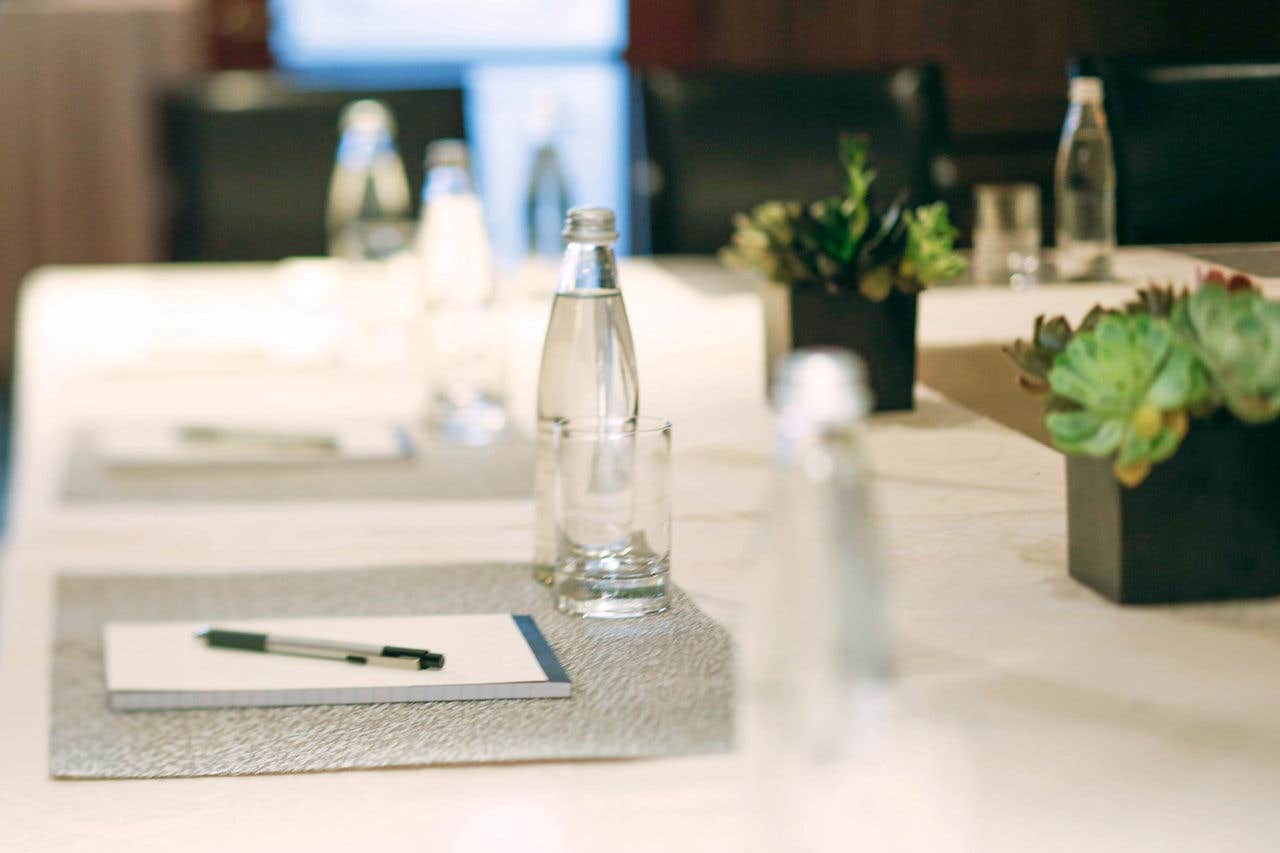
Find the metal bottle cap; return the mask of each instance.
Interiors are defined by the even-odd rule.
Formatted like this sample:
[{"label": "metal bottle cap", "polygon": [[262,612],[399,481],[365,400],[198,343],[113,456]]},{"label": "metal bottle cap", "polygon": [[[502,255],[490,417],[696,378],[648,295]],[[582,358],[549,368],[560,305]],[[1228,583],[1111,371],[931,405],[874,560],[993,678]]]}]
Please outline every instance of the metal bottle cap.
[{"label": "metal bottle cap", "polygon": [[1096,77],[1075,77],[1070,80],[1069,96],[1072,103],[1101,103],[1103,99],[1103,84],[1101,79]]},{"label": "metal bottle cap", "polygon": [[593,243],[614,243],[618,238],[615,216],[611,209],[603,207],[576,207],[568,210],[562,234],[563,239],[568,242]]},{"label": "metal bottle cap", "polygon": [[466,143],[459,139],[440,139],[429,144],[426,150],[425,164],[428,170],[441,166],[452,166],[469,169],[469,155]]},{"label": "metal bottle cap", "polygon": [[784,428],[806,426],[810,428],[850,424],[862,418],[870,411],[873,399],[868,387],[865,365],[860,358],[848,350],[836,348],[799,349],[780,360],[775,376],[773,398]]},{"label": "metal bottle cap", "polygon": [[394,115],[384,103],[370,98],[349,103],[343,108],[339,120],[340,131],[354,130],[362,132],[375,132],[384,130],[393,135],[397,132]]}]

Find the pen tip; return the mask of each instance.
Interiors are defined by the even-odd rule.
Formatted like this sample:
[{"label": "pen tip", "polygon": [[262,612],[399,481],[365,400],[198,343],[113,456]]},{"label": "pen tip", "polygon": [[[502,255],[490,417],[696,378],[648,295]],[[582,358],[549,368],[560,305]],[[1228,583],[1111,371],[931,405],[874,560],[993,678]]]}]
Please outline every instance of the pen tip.
[{"label": "pen tip", "polygon": [[193,636],[197,639],[204,639],[208,636],[209,632],[209,628],[205,627],[198,630]]}]

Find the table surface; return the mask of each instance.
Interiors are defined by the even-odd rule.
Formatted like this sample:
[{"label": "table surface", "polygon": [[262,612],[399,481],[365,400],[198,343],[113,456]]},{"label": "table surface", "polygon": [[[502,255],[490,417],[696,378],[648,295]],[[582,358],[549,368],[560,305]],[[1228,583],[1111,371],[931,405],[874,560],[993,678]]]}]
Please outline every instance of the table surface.
[{"label": "table surface", "polygon": [[[529,501],[209,503],[66,506],[56,498],[69,438],[78,427],[119,418],[266,417],[301,423],[332,416],[411,418],[420,404],[424,362],[405,321],[413,296],[395,276],[353,282],[322,262],[273,265],[49,269],[34,274],[24,289],[21,314],[13,518],[4,556],[0,610],[0,850],[211,850],[276,848],[484,850],[515,844],[534,850],[730,850],[742,847],[749,825],[740,790],[744,759],[736,754],[661,760],[476,766],[277,776],[60,783],[47,777],[52,581],[59,572],[252,571],[528,558],[532,537]],[[1280,647],[1280,601],[1186,607],[1118,608],[1067,579],[1063,465],[1051,449],[922,388],[917,412],[873,417],[866,433],[890,567],[897,675],[893,716],[868,756],[851,836],[878,850],[1272,850],[1280,825],[1273,799],[1280,788],[1280,681],[1272,664]],[[771,422],[762,397],[762,320],[749,280],[700,260],[626,261],[621,271],[640,364],[642,409],[675,422],[674,575],[707,612],[735,631],[741,582],[769,482]],[[1122,302],[1133,283],[1033,289],[938,288],[923,296],[921,347],[992,345],[1025,333],[1038,312],[1080,316],[1093,304]],[[548,270],[534,268],[515,283],[508,331],[512,412],[528,413],[547,306]],[[1119,268],[1122,278],[1188,279],[1203,262],[1171,250],[1123,250]]]}]

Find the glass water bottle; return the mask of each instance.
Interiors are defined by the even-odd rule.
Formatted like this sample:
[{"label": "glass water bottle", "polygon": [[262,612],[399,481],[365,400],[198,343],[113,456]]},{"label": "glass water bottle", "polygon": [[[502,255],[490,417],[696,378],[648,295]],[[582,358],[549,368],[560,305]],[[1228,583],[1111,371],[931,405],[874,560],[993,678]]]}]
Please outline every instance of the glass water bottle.
[{"label": "glass water bottle", "polygon": [[529,254],[536,256],[553,257],[559,253],[561,246],[560,226],[566,216],[569,206],[569,195],[567,183],[556,146],[550,141],[535,148],[526,199],[526,218]]},{"label": "glass water bottle", "polygon": [[420,263],[427,318],[431,376],[427,420],[431,432],[446,442],[468,445],[490,444],[505,432],[508,419],[505,404],[506,346],[502,317],[495,305],[492,260],[482,204],[472,182],[467,147],[461,140],[442,140],[432,143],[427,150],[423,208],[416,249]]},{"label": "glass water bottle", "polygon": [[340,137],[329,189],[326,219],[329,255],[356,260],[387,257],[405,246],[405,224],[411,215],[411,197],[405,171],[395,143],[395,121],[390,111],[381,101],[360,99],[344,107],[339,121]]},{"label": "glass water bottle", "polygon": [[1100,78],[1078,77],[1071,80],[1069,109],[1060,140],[1055,169],[1056,235],[1056,265],[1060,277],[1065,280],[1105,281],[1111,278],[1116,237],[1115,214],[1115,171],[1111,141],[1103,108],[1103,87]]},{"label": "glass water bottle", "polygon": [[556,547],[551,488],[554,460],[551,424],[562,418],[589,416],[624,419],[638,415],[638,385],[636,361],[630,328],[619,285],[613,245],[618,238],[614,214],[608,208],[582,207],[569,210],[562,235],[566,245],[543,349],[537,397],[538,425],[535,478],[536,501],[534,575],[540,583],[551,583]]},{"label": "glass water bottle", "polygon": [[755,825],[750,833],[761,850],[843,850],[840,823],[848,818],[848,804],[838,801],[843,776],[857,765],[857,747],[881,700],[889,665],[881,563],[869,500],[869,475],[861,451],[859,423],[872,406],[864,370],[858,358],[841,349],[798,350],[780,365],[773,390],[777,414],[776,473],[761,551],[748,576],[746,622],[742,626],[740,739],[751,770],[748,785]]}]

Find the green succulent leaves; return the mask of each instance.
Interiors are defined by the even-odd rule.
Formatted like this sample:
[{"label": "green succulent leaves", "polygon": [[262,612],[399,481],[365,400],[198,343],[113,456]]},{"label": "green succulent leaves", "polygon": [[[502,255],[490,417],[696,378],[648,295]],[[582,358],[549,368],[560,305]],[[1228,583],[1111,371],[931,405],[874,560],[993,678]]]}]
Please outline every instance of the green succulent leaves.
[{"label": "green succulent leaves", "polygon": [[1078,334],[1055,359],[1048,377],[1051,392],[1074,408],[1050,412],[1044,420],[1056,446],[1065,452],[1100,457],[1116,453],[1115,472],[1121,480],[1133,486],[1145,478],[1152,465],[1173,455],[1186,432],[1187,410],[1207,392],[1203,370],[1192,353],[1178,341],[1168,320],[1140,315],[1107,315],[1100,320],[1095,329]]},{"label": "green succulent leaves", "polygon": [[840,156],[846,175],[845,195],[817,200],[806,205],[795,202],[770,201],[734,218],[735,231],[729,245],[720,250],[721,261],[728,265],[761,271],[772,280],[790,284],[819,286],[832,291],[856,288],[864,297],[876,302],[886,299],[895,288],[910,294],[962,273],[965,261],[954,251],[955,229],[950,225],[945,204],[937,203],[906,211],[900,199],[881,212],[872,207],[870,197],[875,174],[867,168],[869,146],[865,137],[845,134],[840,141]]},{"label": "green succulent leaves", "polygon": [[1228,290],[1226,286],[1209,285],[1175,305],[1173,316],[1178,330],[1204,365],[1222,402],[1240,420],[1251,423],[1262,423],[1280,416],[1280,302],[1268,301],[1259,291],[1248,289]]},{"label": "green succulent leaves", "polygon": [[1037,318],[1031,341],[1019,340],[1004,350],[1020,372],[1020,382],[1026,390],[1047,395],[1045,423],[1056,447],[1070,454],[1114,457],[1114,473],[1128,487],[1140,484],[1154,465],[1176,453],[1193,417],[1208,415],[1223,404],[1239,420],[1258,424],[1280,418],[1280,302],[1268,301],[1246,277],[1218,274],[1202,278],[1197,292],[1154,286],[1138,292],[1136,299],[1117,311],[1095,307],[1074,331],[1066,318]]},{"label": "green succulent leaves", "polygon": [[901,268],[905,276],[926,286],[955,278],[965,270],[965,262],[954,252],[954,241],[958,231],[949,223],[947,207],[943,202],[919,207],[904,214],[907,230],[906,255]]}]

